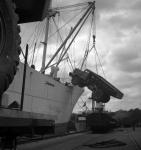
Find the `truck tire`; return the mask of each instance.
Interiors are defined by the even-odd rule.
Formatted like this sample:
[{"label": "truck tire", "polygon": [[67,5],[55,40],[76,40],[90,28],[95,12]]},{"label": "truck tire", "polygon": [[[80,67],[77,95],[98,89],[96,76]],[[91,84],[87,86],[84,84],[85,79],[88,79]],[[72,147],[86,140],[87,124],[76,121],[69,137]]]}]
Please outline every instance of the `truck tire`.
[{"label": "truck tire", "polygon": [[20,31],[20,27],[17,24],[19,18],[18,17],[15,12],[15,8],[16,8],[12,0],[0,0],[0,97],[1,97],[4,91],[8,88],[10,84],[13,80],[17,70],[17,66],[19,63],[19,56],[21,51],[20,42],[21,44],[21,39],[19,35]]}]

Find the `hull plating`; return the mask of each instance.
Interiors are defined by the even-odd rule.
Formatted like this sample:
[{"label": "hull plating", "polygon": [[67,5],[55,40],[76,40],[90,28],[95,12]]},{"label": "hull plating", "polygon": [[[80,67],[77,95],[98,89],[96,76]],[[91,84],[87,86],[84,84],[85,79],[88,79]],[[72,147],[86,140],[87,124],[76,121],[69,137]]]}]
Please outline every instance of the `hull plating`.
[{"label": "hull plating", "polygon": [[[83,89],[80,88],[76,86],[66,86],[63,84],[55,80],[51,77],[48,75],[44,75],[29,67],[27,67],[26,81],[25,86],[25,95],[24,100],[23,111],[37,113],[41,114],[45,117],[49,115],[54,119],[56,124],[64,123],[68,122],[69,119],[75,104],[83,92]],[[17,73],[14,80],[8,90],[4,93],[2,101],[3,105],[7,106],[13,102],[14,101],[15,101],[19,104],[20,104],[21,94],[22,85],[23,69],[23,65],[24,64],[20,63],[18,72]]]}]

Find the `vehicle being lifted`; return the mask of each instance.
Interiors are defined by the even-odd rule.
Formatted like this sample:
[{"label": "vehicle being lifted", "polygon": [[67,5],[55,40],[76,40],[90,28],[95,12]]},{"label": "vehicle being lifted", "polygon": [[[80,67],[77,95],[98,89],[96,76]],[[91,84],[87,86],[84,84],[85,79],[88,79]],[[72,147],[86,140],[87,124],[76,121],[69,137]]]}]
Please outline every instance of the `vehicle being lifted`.
[{"label": "vehicle being lifted", "polygon": [[106,80],[102,77],[91,71],[87,69],[84,71],[78,70],[80,69],[75,69],[73,73],[70,73],[70,75],[72,78],[72,84],[77,85],[81,87],[88,87],[92,92],[92,97],[96,100],[94,101],[106,103],[107,102],[110,100],[110,96],[112,96],[116,98],[121,99],[123,97],[123,93],[119,91],[119,90]]}]

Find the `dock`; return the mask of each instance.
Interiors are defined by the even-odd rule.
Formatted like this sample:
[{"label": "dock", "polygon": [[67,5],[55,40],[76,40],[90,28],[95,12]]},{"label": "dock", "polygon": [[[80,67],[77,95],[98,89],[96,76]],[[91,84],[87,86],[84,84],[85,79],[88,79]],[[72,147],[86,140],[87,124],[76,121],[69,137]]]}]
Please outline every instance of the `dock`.
[{"label": "dock", "polygon": [[141,150],[141,128],[139,127],[134,130],[131,128],[119,128],[109,133],[101,134],[92,134],[91,132],[87,132],[75,134],[59,137],[34,142],[20,145],[19,144],[17,150],[61,150]]}]

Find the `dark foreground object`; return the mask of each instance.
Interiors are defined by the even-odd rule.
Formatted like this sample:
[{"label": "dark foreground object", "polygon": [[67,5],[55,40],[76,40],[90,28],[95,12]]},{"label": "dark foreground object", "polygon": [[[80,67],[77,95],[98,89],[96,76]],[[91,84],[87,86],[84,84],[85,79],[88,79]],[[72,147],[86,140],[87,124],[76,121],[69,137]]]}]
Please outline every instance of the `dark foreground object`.
[{"label": "dark foreground object", "polygon": [[102,112],[95,112],[93,113],[88,115],[87,118],[87,124],[89,128],[90,128],[93,133],[103,133],[108,132],[117,127],[117,123],[116,120],[113,119],[109,114]]},{"label": "dark foreground object", "polygon": [[24,112],[24,111],[0,108],[0,132],[1,142],[0,147],[4,149],[7,148],[12,148],[16,149],[17,137],[23,136],[30,137],[35,136],[33,135],[38,135],[53,134],[55,131],[55,122],[49,118],[44,118],[38,114],[34,113]]},{"label": "dark foreground object", "polygon": [[18,150],[38,150],[42,149],[47,150],[99,150],[110,150],[140,150],[141,142],[141,128],[137,128],[135,132],[132,131],[132,129],[126,129],[114,130],[113,132],[102,134],[94,134],[88,133],[69,135],[67,136],[54,138],[37,142],[30,143],[18,146]]},{"label": "dark foreground object", "polygon": [[127,144],[121,141],[119,141],[115,139],[109,139],[111,140],[107,140],[99,142],[98,142],[91,144],[85,144],[84,146],[92,148],[106,148],[117,147],[124,146]]}]

